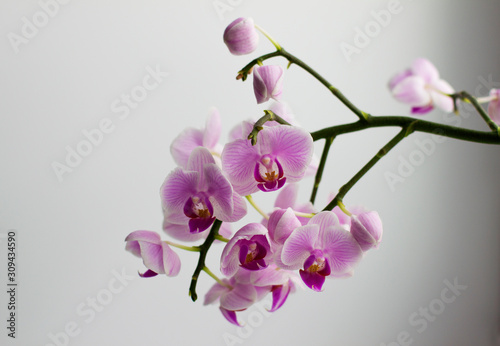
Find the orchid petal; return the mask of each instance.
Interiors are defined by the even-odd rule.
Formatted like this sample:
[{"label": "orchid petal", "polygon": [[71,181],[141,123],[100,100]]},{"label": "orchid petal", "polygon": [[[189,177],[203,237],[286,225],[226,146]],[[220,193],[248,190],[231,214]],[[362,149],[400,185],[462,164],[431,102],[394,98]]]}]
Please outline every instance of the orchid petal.
[{"label": "orchid petal", "polygon": [[443,80],[438,80],[431,84],[432,87],[430,95],[431,95],[433,104],[437,107],[444,111],[449,113],[454,110],[454,104],[453,99],[449,96],[443,94],[443,93],[448,94],[453,94],[454,90],[451,85],[447,82]]},{"label": "orchid petal", "polygon": [[207,119],[202,141],[204,147],[211,149],[215,148],[218,143],[220,137],[221,129],[221,119],[219,111],[215,108],[212,108],[209,116]]},{"label": "orchid petal", "polygon": [[431,101],[431,96],[426,88],[426,84],[424,79],[418,76],[411,76],[403,80],[392,89],[393,96],[399,101],[405,103],[415,106],[423,106],[429,104]]},{"label": "orchid petal", "polygon": [[202,131],[194,128],[187,128],[176,137],[173,141],[170,147],[170,151],[173,158],[176,163],[183,168],[187,167],[188,160],[191,153],[196,147],[203,145],[203,136],[204,136]]},{"label": "orchid petal", "polygon": [[323,246],[323,251],[327,254],[333,274],[342,274],[351,270],[354,266],[361,258],[363,252],[351,233],[339,226],[326,228],[323,232],[321,242]]},{"label": "orchid petal", "polygon": [[318,240],[319,232],[319,225],[305,225],[307,226],[302,226],[295,229],[284,243],[281,256],[283,263],[290,266],[296,266],[300,267],[313,250],[315,245]]},{"label": "orchid petal", "polygon": [[428,60],[424,58],[418,58],[412,63],[411,70],[414,75],[417,75],[424,79],[426,84],[430,84],[439,79],[439,73],[435,66]]},{"label": "orchid petal", "polygon": [[169,174],[160,188],[160,195],[162,200],[163,208],[176,214],[181,214],[185,216],[182,211],[187,200],[196,193],[200,174],[197,172],[186,172],[181,168],[177,168]]},{"label": "orchid petal", "polygon": [[253,176],[255,165],[259,158],[256,147],[251,145],[249,140],[245,139],[239,139],[225,145],[222,154],[222,163],[223,171],[227,173],[230,181],[233,186],[235,192],[243,196],[248,195],[257,191],[258,191],[257,184]]},{"label": "orchid petal", "polygon": [[311,135],[305,129],[284,125],[279,126],[265,128],[259,132],[258,145],[261,153],[271,154],[279,159],[285,173],[288,182],[295,182],[299,180],[303,177],[312,157],[313,151],[313,143]]},{"label": "orchid petal", "polygon": [[237,318],[236,313],[235,311],[228,310],[221,307],[220,306],[220,310],[225,318],[231,323],[239,327],[243,326],[238,322]]},{"label": "orchid petal", "polygon": [[227,293],[221,296],[220,301],[220,306],[226,309],[234,311],[238,310],[242,310],[247,308],[255,302],[257,295],[256,289],[251,285],[245,285],[236,283],[231,290]]}]

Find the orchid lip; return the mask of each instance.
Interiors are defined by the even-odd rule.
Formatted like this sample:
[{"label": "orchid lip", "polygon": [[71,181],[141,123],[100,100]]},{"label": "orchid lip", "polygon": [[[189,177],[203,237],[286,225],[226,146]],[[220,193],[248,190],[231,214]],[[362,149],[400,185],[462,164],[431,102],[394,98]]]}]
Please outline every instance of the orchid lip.
[{"label": "orchid lip", "polygon": [[189,197],[184,206],[183,210],[185,215],[190,218],[188,223],[190,231],[190,233],[196,233],[203,232],[211,226],[215,219],[213,215],[213,207],[208,197],[203,193],[197,193],[199,194]]},{"label": "orchid lip", "polygon": [[[285,184],[286,180],[282,166],[277,158],[273,159],[268,155],[264,155],[259,162],[256,163],[254,170],[254,178],[258,183],[257,187],[264,192],[275,191],[281,188]],[[264,176],[262,175],[261,170],[261,164],[265,169]],[[273,169],[275,165],[279,174],[276,174],[276,169]]]}]

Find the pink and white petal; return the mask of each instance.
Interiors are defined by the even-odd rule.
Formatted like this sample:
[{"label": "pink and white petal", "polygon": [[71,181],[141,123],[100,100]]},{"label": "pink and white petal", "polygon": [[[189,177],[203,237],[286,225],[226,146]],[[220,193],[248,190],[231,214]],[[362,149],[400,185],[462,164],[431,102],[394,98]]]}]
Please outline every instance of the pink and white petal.
[{"label": "pink and white petal", "polygon": [[294,183],[291,183],[286,185],[286,186],[282,188],[277,197],[274,204],[274,207],[283,209],[292,208],[293,208],[297,199],[298,193],[299,185]]},{"label": "pink and white petal", "polygon": [[281,259],[284,264],[291,266],[302,265],[306,259],[314,249],[315,244],[318,240],[319,232],[319,225],[307,225],[296,228],[287,239],[284,244],[282,250]]},{"label": "pink and white petal", "polygon": [[[205,295],[203,305],[208,305],[214,303],[219,300],[222,294],[229,292],[230,288],[227,287],[220,284],[216,282],[208,291]],[[226,279],[222,279],[223,283],[229,284],[229,281]]]},{"label": "pink and white petal", "polygon": [[273,312],[279,309],[285,302],[286,301],[289,294],[292,290],[293,286],[293,283],[290,279],[288,282],[284,284],[274,288],[272,291],[273,300],[271,310],[270,308],[269,312]]},{"label": "pink and white petal", "polygon": [[205,164],[204,171],[205,182],[209,199],[214,209],[214,216],[223,221],[230,221],[234,209],[233,198],[233,190],[231,185],[224,175],[219,167],[214,164]]},{"label": "pink and white petal", "polygon": [[126,237],[125,241],[142,241],[151,243],[155,244],[159,244],[161,243],[161,239],[160,235],[155,232],[143,230],[139,230],[131,233]]},{"label": "pink and white petal", "polygon": [[255,289],[252,285],[245,285],[237,283],[232,287],[234,288],[227,293],[220,297],[220,306],[226,309],[234,311],[246,309],[250,306],[255,302],[257,297],[257,293]]},{"label": "pink and white petal", "polygon": [[185,172],[182,168],[178,167],[169,174],[160,188],[160,192],[163,208],[173,212],[183,213],[184,206],[187,200],[196,193],[200,174],[197,172]]},{"label": "pink and white petal", "polygon": [[432,101],[435,106],[448,113],[454,111],[454,106],[453,99],[448,96],[442,93],[449,94],[453,94],[454,90],[451,85],[447,82],[443,80],[437,80],[430,86],[432,87],[431,92]]},{"label": "pink and white petal", "polygon": [[436,67],[428,60],[424,58],[417,58],[412,64],[411,69],[414,75],[417,75],[423,78],[426,84],[430,84],[439,79],[439,73]]},{"label": "pink and white petal", "polygon": [[200,177],[198,183],[198,190],[203,190],[206,186],[204,170],[204,166],[208,164],[215,164],[215,161],[212,155],[208,149],[204,147],[196,147],[192,152],[189,158],[187,166],[187,171],[192,171],[200,173]]},{"label": "pink and white petal", "polygon": [[230,223],[226,222],[223,222],[220,227],[219,231],[219,235],[227,239],[230,239],[232,235],[232,231]]},{"label": "pink and white petal", "polygon": [[139,242],[141,250],[141,256],[143,260],[144,265],[149,269],[159,274],[165,274],[163,259],[163,252],[161,244],[154,244],[146,242]]},{"label": "pink and white petal", "polygon": [[177,136],[171,144],[170,149],[171,154],[175,162],[181,167],[186,168],[190,154],[197,147],[203,145],[203,135],[202,131],[194,128],[187,128]]},{"label": "pink and white petal", "polygon": [[332,272],[336,275],[343,274],[352,270],[355,265],[359,262],[362,257],[363,253],[359,245],[350,232],[347,231],[340,226],[324,229],[321,240],[323,252],[327,254]]},{"label": "pink and white petal", "polygon": [[225,146],[222,153],[222,163],[223,171],[227,174],[230,181],[233,186],[235,192],[243,196],[259,191],[254,176],[254,169],[259,157],[256,147],[251,145],[250,141],[246,139],[240,139],[227,144]]},{"label": "pink and white petal", "polygon": [[393,96],[399,101],[413,106],[423,106],[429,104],[431,101],[431,97],[428,90],[426,88],[426,84],[423,78],[416,76],[410,76],[402,81],[396,85],[392,91]]},{"label": "pink and white petal", "polygon": [[488,108],[488,114],[493,121],[498,124],[500,124],[500,89],[491,89],[490,92],[490,97],[491,97],[495,98],[489,103]]},{"label": "pink and white petal", "polygon": [[283,244],[290,235],[294,230],[302,225],[291,208],[285,210],[281,209],[276,211],[271,214],[268,224],[269,233],[272,239],[279,244]]},{"label": "pink and white petal", "polygon": [[303,264],[303,262],[297,261],[291,265],[290,265],[283,263],[282,259],[283,245],[277,245],[273,250],[273,262],[280,268],[284,270],[293,271],[302,268]]},{"label": "pink and white petal", "polygon": [[238,139],[246,139],[253,129],[253,125],[255,121],[247,120],[238,124],[232,128],[229,134],[228,138],[228,142],[231,142]]},{"label": "pink and white petal", "polygon": [[403,80],[408,77],[412,75],[412,71],[409,69],[406,70],[397,74],[389,81],[388,86],[391,91],[392,91],[393,88]]},{"label": "pink and white petal", "polygon": [[261,153],[270,154],[277,157],[284,170],[287,182],[295,182],[299,180],[303,177],[308,166],[312,158],[313,152],[313,141],[311,136],[305,129],[284,125],[265,128],[259,132],[259,136],[257,144]]},{"label": "pink and white petal", "polygon": [[187,222],[183,224],[170,223],[165,219],[163,223],[163,231],[170,236],[175,239],[187,242],[193,242],[202,239],[206,238],[209,232],[208,229],[202,232],[196,233],[191,233]]},{"label": "pink and white petal", "polygon": [[245,200],[239,194],[235,193],[234,192],[232,196],[233,198],[233,212],[231,215],[225,216],[225,219],[220,218],[220,220],[228,222],[236,222],[242,219],[247,213],[247,206]]},{"label": "pink and white petal", "polygon": [[140,246],[138,241],[127,241],[126,245],[125,250],[130,252],[134,255],[138,257],[141,257],[141,253]]},{"label": "pink and white petal", "polygon": [[253,285],[261,287],[268,286],[278,285],[282,285],[288,282],[290,277],[290,272],[277,267],[276,264],[270,264],[267,268],[257,271],[250,271],[251,275],[250,282]]},{"label": "pink and white petal", "polygon": [[221,120],[219,111],[215,108],[212,108],[209,116],[207,119],[205,129],[203,133],[203,146],[210,149],[215,147],[219,140],[221,132]]},{"label": "pink and white petal", "polygon": [[166,275],[172,277],[177,276],[180,270],[181,266],[181,262],[179,257],[177,253],[170,248],[164,241],[161,244],[163,252],[163,264],[164,270]]},{"label": "pink and white petal", "polygon": [[[322,211],[311,218],[308,224],[309,225],[318,225],[320,229],[319,237],[322,237],[322,234],[324,230],[330,227],[340,225],[339,219],[335,213],[331,211]],[[320,239],[322,238],[317,238]]]},{"label": "pink and white petal", "polygon": [[306,177],[311,176],[315,176],[319,167],[319,162],[320,164],[319,158],[315,155],[313,153],[311,160],[311,161],[307,168],[304,176]]},{"label": "pink and white petal", "polygon": [[226,320],[235,325],[239,327],[243,326],[238,322],[237,318],[236,313],[235,311],[231,311],[223,308],[224,307],[219,307],[220,310],[222,314],[226,319]]}]

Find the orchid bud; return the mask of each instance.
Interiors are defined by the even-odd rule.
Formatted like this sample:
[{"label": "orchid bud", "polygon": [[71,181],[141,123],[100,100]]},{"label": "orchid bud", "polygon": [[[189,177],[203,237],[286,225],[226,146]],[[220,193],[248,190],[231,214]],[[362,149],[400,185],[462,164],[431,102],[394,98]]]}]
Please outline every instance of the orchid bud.
[{"label": "orchid bud", "polygon": [[381,240],[383,231],[381,219],[376,211],[372,211],[370,212],[362,213],[358,215],[353,215],[351,219],[351,233],[358,243],[363,251],[366,251],[372,248],[377,248]]},{"label": "orchid bud", "polygon": [[258,47],[259,37],[257,30],[255,28],[254,23],[252,18],[244,18],[240,17],[232,22],[225,30],[223,36],[224,41],[231,53],[235,55],[243,55],[251,53]]},{"label": "orchid bud", "polygon": [[500,89],[493,89],[489,92],[491,97],[497,97],[491,101],[490,102],[488,106],[488,113],[490,117],[495,123],[500,124]]},{"label": "orchid bud", "polygon": [[272,65],[265,66],[256,66],[254,70],[254,75],[253,84],[255,96],[258,104],[264,103],[265,102],[272,98],[278,100],[281,98],[283,77],[284,72],[282,66]]}]

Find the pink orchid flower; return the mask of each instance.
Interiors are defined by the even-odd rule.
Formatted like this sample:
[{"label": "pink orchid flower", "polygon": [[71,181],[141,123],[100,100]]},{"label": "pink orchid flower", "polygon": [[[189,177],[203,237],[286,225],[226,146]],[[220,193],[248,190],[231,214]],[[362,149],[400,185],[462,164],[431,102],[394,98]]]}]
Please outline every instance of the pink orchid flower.
[{"label": "pink orchid flower", "polygon": [[222,155],[222,166],[235,190],[239,195],[247,195],[261,190],[265,192],[279,190],[286,182],[296,182],[302,179],[309,164],[313,153],[313,141],[309,133],[302,129],[290,126],[283,125],[281,126],[265,127],[258,133],[256,145],[252,146],[251,141],[246,139],[239,139],[225,145]]},{"label": "pink orchid flower", "polygon": [[304,283],[310,288],[316,291],[321,291],[326,276],[343,276],[351,272],[353,268],[362,257],[362,250],[350,232],[341,227],[335,214],[329,211],[325,211],[314,216],[307,225],[296,228],[284,243],[281,256],[282,262],[290,267],[298,268],[303,267],[299,272]]},{"label": "pink orchid flower", "polygon": [[389,87],[393,95],[398,101],[409,104],[412,108],[412,114],[424,114],[430,112],[435,106],[446,112],[451,112],[454,108],[453,99],[446,94],[453,94],[454,90],[449,83],[440,78],[439,73],[435,66],[429,61],[423,58],[419,58],[414,61],[410,68],[398,74],[390,80]]},{"label": "pink orchid flower", "polygon": [[157,233],[149,231],[136,231],[129,234],[126,238],[126,250],[143,259],[144,264],[148,269],[144,274],[138,274],[142,277],[152,277],[161,274],[165,274],[168,276],[176,276],[180,270],[181,264],[179,256],[169,247],[167,243],[163,242]]},{"label": "pink orchid flower", "polygon": [[243,18],[239,17],[227,26],[223,35],[224,42],[233,55],[243,55],[251,53],[257,48],[259,41],[259,36],[254,24],[253,18]]},{"label": "pink orchid flower", "polygon": [[242,218],[246,213],[246,205],[241,196],[233,192],[232,186],[222,173],[208,150],[203,147],[197,147],[190,155],[186,169],[179,167],[168,175],[160,190],[165,217],[164,225],[170,225],[169,229],[164,227],[165,231],[175,237],[179,238],[178,229],[180,227],[187,230],[191,233],[198,233],[207,230],[217,217],[220,221],[235,222]]}]

